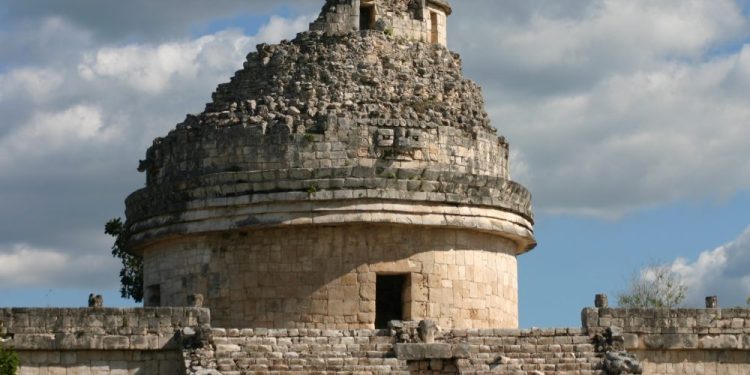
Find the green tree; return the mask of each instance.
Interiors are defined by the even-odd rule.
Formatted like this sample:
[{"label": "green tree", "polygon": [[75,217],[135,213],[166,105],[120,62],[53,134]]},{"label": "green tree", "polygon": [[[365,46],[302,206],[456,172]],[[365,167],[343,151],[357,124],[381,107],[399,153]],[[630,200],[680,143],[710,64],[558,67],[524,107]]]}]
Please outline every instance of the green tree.
[{"label": "green tree", "polygon": [[0,343],[0,375],[16,375],[19,364],[19,358],[17,354],[14,350],[6,348]]},{"label": "green tree", "polygon": [[122,268],[120,272],[121,290],[121,294],[123,298],[131,298],[137,302],[142,302],[143,298],[143,266],[141,257],[128,253],[125,249],[126,242],[128,234],[124,224],[120,218],[109,220],[105,225],[105,233],[114,237],[115,241],[111,249],[114,257],[120,259],[122,264]]},{"label": "green tree", "polygon": [[679,275],[675,273],[666,265],[654,265],[645,268],[641,272],[634,274],[629,287],[627,291],[618,294],[617,299],[619,307],[632,308],[675,308],[685,300],[687,289]]}]

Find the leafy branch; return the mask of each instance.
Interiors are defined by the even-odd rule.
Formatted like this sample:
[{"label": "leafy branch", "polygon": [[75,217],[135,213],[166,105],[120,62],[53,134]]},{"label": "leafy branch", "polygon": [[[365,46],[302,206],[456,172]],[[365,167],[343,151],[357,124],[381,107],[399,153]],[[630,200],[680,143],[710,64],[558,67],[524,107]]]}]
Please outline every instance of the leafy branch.
[{"label": "leafy branch", "polygon": [[143,266],[142,257],[126,252],[126,242],[128,234],[124,224],[120,218],[109,220],[105,225],[105,233],[116,238],[111,250],[114,257],[120,259],[122,264],[122,268],[120,272],[121,290],[121,296],[124,298],[131,298],[136,302],[142,302],[143,298]]}]

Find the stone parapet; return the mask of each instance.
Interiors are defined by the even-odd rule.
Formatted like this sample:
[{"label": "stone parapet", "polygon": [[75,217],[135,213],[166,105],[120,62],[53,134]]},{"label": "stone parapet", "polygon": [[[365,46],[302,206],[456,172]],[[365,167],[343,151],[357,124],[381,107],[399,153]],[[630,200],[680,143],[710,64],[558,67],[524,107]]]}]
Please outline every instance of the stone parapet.
[{"label": "stone parapet", "polygon": [[750,309],[743,308],[727,309],[614,309],[606,308],[602,309],[588,308],[583,311],[583,327],[592,333],[600,332],[608,328],[616,329],[624,338],[625,348],[629,350],[644,349],[723,349],[750,350]]},{"label": "stone parapet", "polygon": [[584,329],[591,335],[610,333],[624,350],[636,355],[643,365],[644,373],[649,374],[721,375],[750,373],[750,309],[743,308],[723,309],[636,309],[588,308],[583,310],[582,316]]},{"label": "stone parapet", "polygon": [[6,344],[20,351],[81,350],[153,350],[178,349],[179,345],[174,341],[175,332],[184,327],[194,327],[210,324],[210,313],[208,309],[196,308],[167,308],[123,309],[101,308],[6,308],[0,309],[0,337],[6,340]]}]

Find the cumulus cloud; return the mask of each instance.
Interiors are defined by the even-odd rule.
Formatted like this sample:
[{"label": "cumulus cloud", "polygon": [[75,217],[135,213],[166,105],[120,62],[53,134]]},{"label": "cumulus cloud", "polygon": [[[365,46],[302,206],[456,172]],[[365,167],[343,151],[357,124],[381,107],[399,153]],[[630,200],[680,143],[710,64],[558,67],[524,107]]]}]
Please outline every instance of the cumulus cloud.
[{"label": "cumulus cloud", "polygon": [[[750,144],[750,99],[747,95],[750,79],[748,32],[750,24],[737,3],[731,0],[705,1],[590,0],[578,2],[577,6],[546,6],[550,1],[514,2],[505,13],[505,3],[477,0],[472,7],[458,7],[451,21],[451,45],[463,52],[467,73],[484,87],[489,111],[497,128],[508,137],[521,169],[511,165],[512,175],[529,186],[535,194],[535,206],[541,211],[614,217],[643,208],[661,205],[677,200],[729,196],[750,187],[750,161],[744,156]],[[471,17],[474,22],[461,22]]]},{"label": "cumulus cloud", "polygon": [[[200,112],[218,83],[226,81],[242,64],[247,53],[255,48],[255,44],[292,37],[310,21],[311,15],[290,18],[273,17],[260,26],[256,35],[246,35],[239,29],[227,29],[197,37],[184,37],[163,42],[145,41],[118,43],[95,43],[73,38],[68,51],[51,56],[36,54],[34,64],[0,64],[0,113],[5,114],[0,131],[0,205],[4,209],[0,219],[0,236],[6,245],[0,244],[0,284],[4,288],[52,285],[69,286],[103,285],[113,288],[117,283],[118,264],[108,252],[112,240],[103,234],[103,225],[110,218],[122,215],[124,197],[143,185],[143,176],[136,171],[137,162],[155,137],[164,135],[188,113]],[[80,36],[87,33],[67,18],[57,16],[56,27],[60,33]],[[30,40],[47,37],[48,30],[22,29],[30,35],[18,37]]]},{"label": "cumulus cloud", "polygon": [[745,306],[747,300],[750,296],[750,227],[745,232],[733,241],[715,249],[703,252],[697,259],[692,262],[686,259],[677,259],[669,266],[671,270],[681,277],[688,289],[685,305],[701,307],[705,297],[715,295],[719,297],[720,304],[724,307]]},{"label": "cumulus cloud", "polygon": [[66,148],[73,147],[79,142],[108,142],[116,133],[116,128],[102,129],[102,116],[99,109],[84,105],[78,105],[56,113],[36,113],[30,122],[21,126],[14,132],[0,140],[0,172],[6,172],[8,167],[12,167],[15,159],[21,157],[25,160],[32,158],[40,158],[57,153]]},{"label": "cumulus cloud", "polygon": [[96,287],[109,288],[116,288],[116,284],[111,282],[103,284],[98,281],[103,280],[114,280],[111,276],[111,271],[117,267],[117,261],[106,254],[76,256],[65,250],[58,249],[36,248],[24,243],[0,246],[0,284],[1,288],[16,287],[42,287],[52,285],[63,285],[67,287],[87,287],[92,285],[92,281],[97,280]]},{"label": "cumulus cloud", "polygon": [[163,0],[159,1],[143,0],[120,1],[68,0],[64,2],[56,0],[5,0],[4,5],[7,17],[13,21],[6,23],[6,28],[18,27],[18,20],[22,20],[23,24],[37,24],[51,18],[63,19],[75,27],[90,31],[92,37],[103,42],[121,41],[131,39],[160,42],[182,37],[187,34],[207,27],[216,22],[228,22],[237,17],[246,16],[262,16],[274,12],[280,12],[292,7],[305,14],[312,13],[321,6],[322,2],[303,0],[270,1],[266,0],[213,0],[209,2],[202,0]]}]

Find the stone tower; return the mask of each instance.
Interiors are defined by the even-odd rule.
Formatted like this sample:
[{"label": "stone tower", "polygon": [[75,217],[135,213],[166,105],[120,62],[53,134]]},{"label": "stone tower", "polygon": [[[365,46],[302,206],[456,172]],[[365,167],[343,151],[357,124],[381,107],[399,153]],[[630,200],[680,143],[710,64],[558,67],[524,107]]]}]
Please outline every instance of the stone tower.
[{"label": "stone tower", "polygon": [[310,31],[277,45],[259,45],[229,83],[220,84],[203,113],[189,116],[165,137],[156,139],[138,169],[146,173],[146,187],[132,194],[126,201],[130,251],[143,256],[146,306],[184,306],[192,294],[202,294],[216,326],[255,327],[361,328],[383,327],[389,320],[433,319],[443,328],[514,328],[518,323],[516,256],[535,247],[529,192],[508,178],[508,144],[490,125],[479,87],[462,76],[460,58],[445,48],[445,18],[452,10],[445,0],[328,0]]}]

